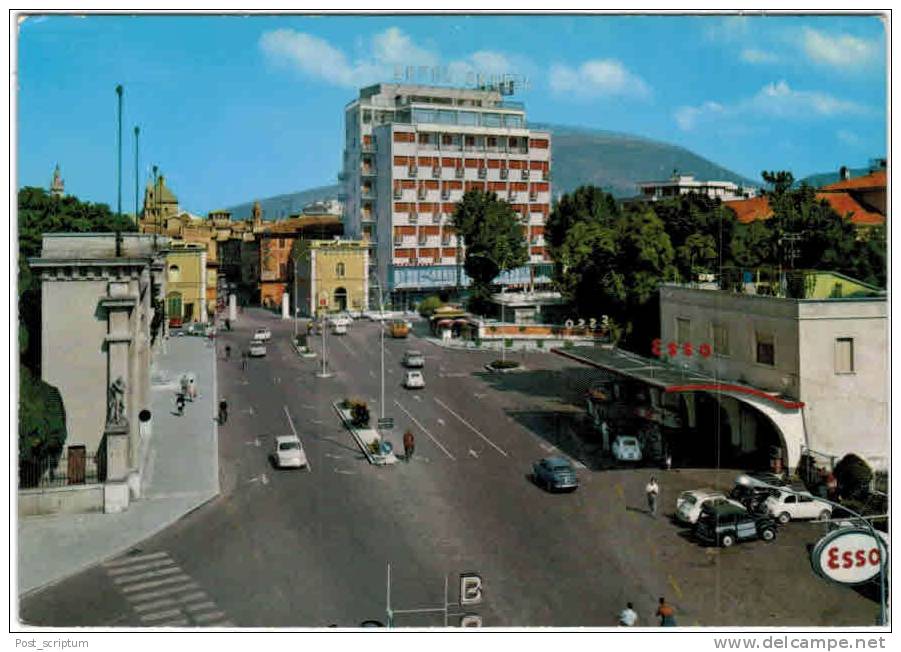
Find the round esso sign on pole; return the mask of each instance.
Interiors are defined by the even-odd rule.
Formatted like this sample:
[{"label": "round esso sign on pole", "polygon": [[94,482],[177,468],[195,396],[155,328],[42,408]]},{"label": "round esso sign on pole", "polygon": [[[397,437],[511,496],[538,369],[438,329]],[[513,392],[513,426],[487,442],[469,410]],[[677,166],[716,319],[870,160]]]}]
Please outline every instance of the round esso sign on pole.
[{"label": "round esso sign on pole", "polygon": [[814,570],[823,577],[837,583],[852,585],[864,583],[877,576],[885,562],[887,546],[884,542],[875,538],[869,531],[855,528],[844,528],[832,532],[823,537],[814,547],[811,553],[811,560]]}]

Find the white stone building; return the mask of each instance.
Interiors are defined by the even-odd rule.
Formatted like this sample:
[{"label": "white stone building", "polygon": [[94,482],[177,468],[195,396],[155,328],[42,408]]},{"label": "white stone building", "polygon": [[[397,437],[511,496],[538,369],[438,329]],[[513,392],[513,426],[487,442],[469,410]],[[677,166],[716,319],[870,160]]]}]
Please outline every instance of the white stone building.
[{"label": "white stone building", "polygon": [[638,183],[640,194],[636,199],[647,201],[659,201],[693,193],[707,196],[712,199],[719,199],[723,201],[746,199],[757,196],[757,189],[752,187],[743,187],[733,182],[727,181],[705,181],[697,180],[694,176],[674,173],[670,179],[663,181],[648,181]]},{"label": "white stone building", "polygon": [[374,254],[369,258],[383,287],[402,303],[444,288],[469,285],[462,267],[463,253],[449,223],[456,204],[466,190],[477,189],[496,192],[500,198],[510,202],[521,217],[529,249],[529,264],[500,276],[500,284],[525,286],[549,282],[551,270],[544,240],[544,226],[550,211],[551,134],[528,129],[523,104],[504,100],[499,90],[475,90],[399,84],[380,84],[365,88],[345,109],[346,139],[344,157],[345,235],[371,241]]}]

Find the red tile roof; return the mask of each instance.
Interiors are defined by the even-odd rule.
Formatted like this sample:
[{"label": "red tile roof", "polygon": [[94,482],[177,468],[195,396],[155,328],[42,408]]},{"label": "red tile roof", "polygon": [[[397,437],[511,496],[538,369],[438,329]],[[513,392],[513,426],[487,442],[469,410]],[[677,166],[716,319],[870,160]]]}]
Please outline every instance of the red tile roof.
[{"label": "red tile roof", "polygon": [[[885,223],[885,216],[876,212],[868,211],[847,192],[820,192],[816,194],[817,199],[826,200],[836,212],[843,217],[851,212],[851,222],[856,225],[875,225]],[[724,202],[736,215],[738,221],[745,224],[759,220],[765,220],[771,218],[773,214],[766,197],[762,196],[749,199]]]},{"label": "red tile roof", "polygon": [[826,192],[853,190],[860,190],[872,188],[886,188],[887,184],[887,175],[885,170],[880,170],[866,175],[845,180],[824,186],[819,190]]}]

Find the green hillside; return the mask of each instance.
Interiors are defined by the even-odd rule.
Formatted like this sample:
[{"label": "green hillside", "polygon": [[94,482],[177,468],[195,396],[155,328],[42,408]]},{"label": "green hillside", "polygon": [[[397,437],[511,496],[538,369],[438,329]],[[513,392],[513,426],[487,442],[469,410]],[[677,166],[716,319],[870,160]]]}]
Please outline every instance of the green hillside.
[{"label": "green hillside", "polygon": [[[581,185],[594,184],[619,197],[637,196],[636,182],[667,179],[676,170],[683,174],[691,174],[700,180],[721,180],[732,181],[742,185],[761,185],[756,181],[748,179],[679,146],[622,133],[565,126],[531,123],[530,127],[550,130],[553,135],[552,183],[554,195],[571,191]],[[272,219],[300,212],[305,205],[314,201],[338,197],[338,184],[318,187],[259,200],[266,219]],[[252,201],[228,208],[236,219],[250,216]]]}]

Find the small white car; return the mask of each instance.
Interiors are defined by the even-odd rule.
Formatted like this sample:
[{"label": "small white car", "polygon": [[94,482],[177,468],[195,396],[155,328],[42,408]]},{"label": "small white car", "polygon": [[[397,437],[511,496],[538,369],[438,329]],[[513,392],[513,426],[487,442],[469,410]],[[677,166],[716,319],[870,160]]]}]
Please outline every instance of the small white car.
[{"label": "small white car", "polygon": [[404,382],[404,387],[408,389],[419,389],[425,387],[425,381],[423,375],[420,371],[411,370],[406,372]]},{"label": "small white car", "polygon": [[303,468],[308,466],[306,455],[302,445],[298,437],[291,435],[286,436],[277,436],[275,442],[275,448],[271,455],[274,465],[279,468]]},{"label": "small white car", "polygon": [[421,352],[416,350],[409,350],[405,352],[403,359],[403,365],[408,368],[413,369],[417,368],[420,369],[424,367],[425,358]]},{"label": "small white car", "polygon": [[348,333],[347,323],[344,321],[339,321],[334,323],[332,329],[332,333],[335,335],[344,335]]},{"label": "small white car", "polygon": [[613,456],[617,461],[624,462],[640,462],[642,458],[641,448],[637,438],[633,436],[618,436],[614,441],[611,448]]},{"label": "small white car", "polygon": [[263,342],[271,340],[271,331],[267,328],[260,328],[255,331],[253,336],[253,340],[258,341],[263,341]]},{"label": "small white car", "polygon": [[682,492],[676,500],[676,517],[679,521],[694,525],[697,521],[705,505],[712,505],[730,504],[741,509],[745,509],[741,503],[727,498],[723,492],[711,489],[699,489]]},{"label": "small white car", "polygon": [[832,506],[827,503],[816,498],[808,492],[801,492],[781,490],[766,500],[765,505],[768,513],[778,520],[779,524],[785,524],[792,520],[814,519],[819,520],[830,520],[832,512]]},{"label": "small white car", "polygon": [[265,357],[267,353],[266,346],[262,342],[258,341],[252,341],[249,346],[248,353],[249,357]]}]

